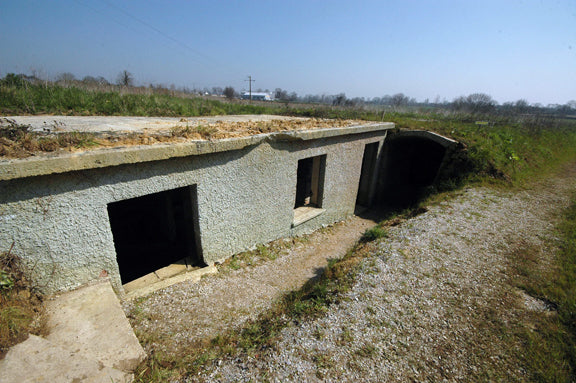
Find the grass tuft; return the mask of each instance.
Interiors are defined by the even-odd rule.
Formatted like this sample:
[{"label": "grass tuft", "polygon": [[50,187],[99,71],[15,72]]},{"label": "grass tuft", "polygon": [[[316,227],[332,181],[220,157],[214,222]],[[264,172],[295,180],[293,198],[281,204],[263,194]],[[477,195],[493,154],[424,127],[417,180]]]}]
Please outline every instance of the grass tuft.
[{"label": "grass tuft", "polygon": [[386,229],[379,226],[374,227],[366,230],[363,235],[361,239],[361,241],[365,242],[369,242],[382,238],[387,238],[388,236],[388,232]]}]

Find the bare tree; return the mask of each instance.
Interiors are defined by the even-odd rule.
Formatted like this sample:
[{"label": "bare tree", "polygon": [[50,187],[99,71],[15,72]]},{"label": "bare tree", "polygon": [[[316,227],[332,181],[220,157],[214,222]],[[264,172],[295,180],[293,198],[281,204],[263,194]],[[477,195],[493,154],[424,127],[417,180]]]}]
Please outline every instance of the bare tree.
[{"label": "bare tree", "polygon": [[129,72],[127,70],[123,70],[118,76],[117,80],[117,84],[123,86],[133,86],[134,82],[133,75]]},{"label": "bare tree", "polygon": [[229,86],[228,86],[224,88],[223,93],[225,97],[229,99],[233,99],[235,97],[236,93],[236,92],[233,87]]},{"label": "bare tree", "polygon": [[497,106],[497,102],[490,96],[486,94],[482,93],[476,93],[468,95],[467,97],[461,96],[453,100],[451,105],[452,109],[457,111],[466,112],[473,114],[484,114],[492,112]]},{"label": "bare tree", "polygon": [[340,93],[334,97],[334,100],[332,101],[332,105],[337,106],[341,106],[345,105],[347,99],[345,94],[344,93]]},{"label": "bare tree", "polygon": [[486,94],[482,93],[475,93],[470,95],[466,99],[471,113],[488,113],[492,111],[497,105],[496,101],[492,99],[492,97]]},{"label": "bare tree", "polygon": [[277,100],[283,101],[287,101],[289,96],[287,91],[280,88],[276,88],[274,94],[274,98]]},{"label": "bare tree", "polygon": [[399,93],[392,96],[390,101],[392,106],[396,108],[408,105],[410,98],[406,96],[402,93]]},{"label": "bare tree", "polygon": [[70,84],[76,80],[76,79],[75,75],[69,72],[65,72],[60,74],[59,74],[56,79],[57,82],[62,83],[66,85]]}]

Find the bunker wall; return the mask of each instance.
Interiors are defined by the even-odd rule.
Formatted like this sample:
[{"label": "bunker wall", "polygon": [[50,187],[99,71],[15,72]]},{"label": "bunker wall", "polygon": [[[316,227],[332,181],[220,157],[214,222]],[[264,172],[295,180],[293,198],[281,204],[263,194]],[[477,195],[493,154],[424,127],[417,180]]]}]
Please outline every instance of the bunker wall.
[{"label": "bunker wall", "polygon": [[[301,234],[345,218],[353,213],[365,145],[383,140],[386,131],[371,132],[315,139],[265,140],[258,144],[235,150],[155,161],[0,181],[0,250],[7,251],[14,242],[13,252],[23,257],[40,287],[47,292],[71,289],[98,277],[103,270],[107,271],[115,287],[122,292],[115,247],[107,210],[110,203],[192,185],[196,187],[197,197],[198,233],[200,256],[207,265],[221,261],[234,254],[278,238]],[[325,155],[325,163],[321,214],[297,226],[293,225],[298,163],[300,159]]]}]

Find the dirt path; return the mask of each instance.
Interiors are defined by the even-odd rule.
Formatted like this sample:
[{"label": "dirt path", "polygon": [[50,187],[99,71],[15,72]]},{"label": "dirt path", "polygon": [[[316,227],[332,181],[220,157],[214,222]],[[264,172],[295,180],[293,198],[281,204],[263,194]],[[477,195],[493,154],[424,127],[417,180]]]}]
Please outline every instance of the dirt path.
[{"label": "dirt path", "polygon": [[363,218],[354,216],[349,219],[295,241],[295,245],[281,253],[275,260],[233,270],[228,265],[220,274],[203,278],[199,283],[186,282],[164,289],[136,302],[124,302],[124,308],[127,313],[131,312],[132,322],[137,334],[147,332],[147,339],[155,339],[148,346],[148,351],[177,353],[199,342],[204,342],[229,329],[240,327],[250,318],[254,318],[285,293],[298,289],[311,279],[317,277],[329,260],[343,257],[362,235],[365,230],[375,225],[374,217]]}]

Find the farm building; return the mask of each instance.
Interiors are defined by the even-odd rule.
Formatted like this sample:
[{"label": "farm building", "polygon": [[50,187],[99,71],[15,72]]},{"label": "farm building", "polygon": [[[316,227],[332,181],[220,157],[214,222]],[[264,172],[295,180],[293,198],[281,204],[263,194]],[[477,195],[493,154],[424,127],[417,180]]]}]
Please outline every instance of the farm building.
[{"label": "farm building", "polygon": [[273,100],[271,95],[267,93],[259,92],[253,92],[252,91],[251,96],[249,92],[244,92],[241,97],[241,98],[245,100],[249,100],[252,96],[252,100],[259,101],[271,101]]},{"label": "farm building", "polygon": [[[47,292],[68,290],[95,279],[105,271],[117,291],[124,294],[134,282],[176,266],[186,270],[203,270],[235,254],[276,239],[309,232],[352,215],[358,204],[368,206],[406,190],[432,184],[455,142],[428,132],[396,132],[392,123],[343,122],[272,116],[233,116],[199,119],[112,117],[9,117],[33,131],[62,134],[68,131],[92,132],[98,137],[106,137],[110,145],[91,150],[57,151],[24,158],[1,158],[0,163],[0,249],[13,251],[24,259],[39,286]],[[175,131],[204,131],[211,126],[211,139],[175,138]],[[172,139],[162,142],[150,143],[163,135]]]}]

